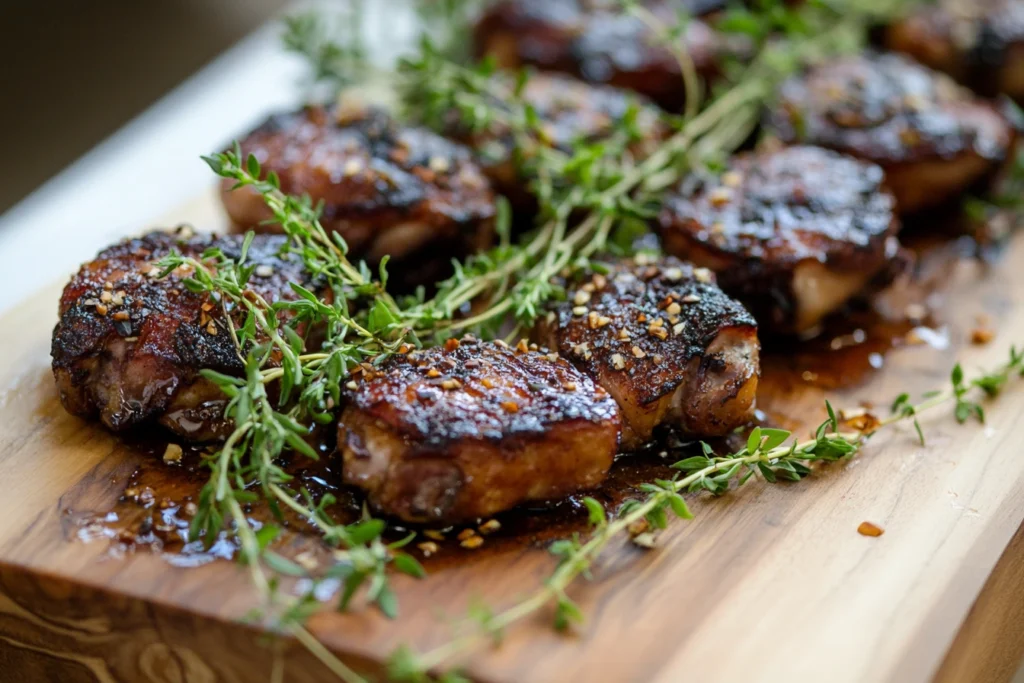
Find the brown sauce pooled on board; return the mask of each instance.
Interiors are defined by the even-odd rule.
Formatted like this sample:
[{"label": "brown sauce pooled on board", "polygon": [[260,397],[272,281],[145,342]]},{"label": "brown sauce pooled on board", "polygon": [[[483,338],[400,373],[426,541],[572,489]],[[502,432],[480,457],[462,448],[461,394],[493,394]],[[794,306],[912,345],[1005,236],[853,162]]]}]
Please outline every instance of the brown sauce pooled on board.
[{"label": "brown sauce pooled on board", "polygon": [[[942,321],[930,319],[927,303],[942,284],[952,264],[970,254],[964,243],[923,239],[917,251],[916,275],[870,301],[861,302],[829,320],[824,331],[814,339],[800,342],[765,340],[757,419],[758,423],[805,431],[809,415],[791,415],[794,397],[821,396],[843,393],[862,385],[884,366],[886,353],[895,348],[922,343],[937,345],[944,343]],[[124,443],[135,469],[122,484],[121,496],[110,510],[66,509],[63,514],[65,537],[82,541],[106,540],[114,556],[141,550],[160,553],[173,566],[196,566],[233,557],[238,546],[224,532],[208,549],[202,541],[188,542],[188,528],[208,473],[198,449],[185,448],[179,462],[165,463],[166,434]],[[525,505],[490,519],[452,528],[390,526],[385,540],[397,540],[416,530],[416,539],[406,548],[431,569],[441,568],[448,562],[464,562],[468,557],[543,545],[587,529],[587,513],[579,494],[559,501]],[[629,498],[642,496],[638,484],[673,476],[672,462],[699,453],[697,443],[684,443],[664,433],[637,453],[619,456],[605,482],[590,494],[612,511]],[[350,523],[360,518],[363,495],[340,484],[340,465],[332,455],[333,443],[320,444],[323,457],[314,463],[296,455],[283,466],[295,477],[294,487],[306,487],[317,500],[327,492],[338,499],[329,512],[337,522]],[[328,559],[328,553],[306,521],[290,513],[278,522],[263,502],[249,506],[245,511],[255,526],[273,522],[287,530],[274,545],[281,554]],[[741,439],[730,437],[713,444],[716,452],[727,453],[742,447]],[[111,487],[109,477],[96,485]]]}]

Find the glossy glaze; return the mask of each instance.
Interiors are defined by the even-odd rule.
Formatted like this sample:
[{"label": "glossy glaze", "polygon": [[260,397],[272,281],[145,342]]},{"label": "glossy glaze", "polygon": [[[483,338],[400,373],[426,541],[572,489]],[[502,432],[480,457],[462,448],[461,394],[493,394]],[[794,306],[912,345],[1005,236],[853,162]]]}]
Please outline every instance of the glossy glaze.
[{"label": "glossy glaze", "polygon": [[[382,109],[344,102],[328,108],[310,105],[298,111],[275,115],[243,138],[240,144],[243,157],[253,154],[260,161],[264,174],[277,173],[284,193],[309,196],[314,203],[322,203],[322,224],[347,240],[352,257],[378,261],[386,254],[403,265],[396,268],[397,283],[421,284],[440,274],[424,264],[446,266],[452,257],[460,258],[490,245],[496,202],[489,183],[468,149],[421,128],[402,126]],[[233,192],[233,181],[224,181],[222,199],[237,228],[279,232],[279,226],[263,223],[271,216],[260,196],[246,188]]]},{"label": "glossy glaze", "polygon": [[[191,292],[182,284],[194,271],[184,266],[161,278],[155,263],[173,251],[198,259],[210,248],[219,248],[229,257],[238,258],[244,237],[197,235],[183,227],[175,232],[154,232],[104,250],[81,268],[64,290],[60,302],[60,320],[54,330],[52,344],[53,369],[64,406],[69,412],[84,417],[98,417],[108,428],[119,431],[157,419],[188,438],[204,440],[222,435],[224,426],[219,419],[223,397],[213,385],[197,375],[202,367],[229,374],[242,374],[243,364],[232,339],[223,305],[208,295]],[[299,259],[283,258],[277,253],[285,243],[283,236],[257,236],[248,253],[249,262],[256,265],[248,288],[269,302],[298,298],[289,282],[311,284]],[[235,326],[242,323],[241,315],[233,313]]]},{"label": "glossy glaze", "polygon": [[866,53],[832,60],[786,81],[779,89],[777,103],[766,116],[766,128],[787,143],[804,143],[829,148],[879,164],[885,170],[887,185],[895,196],[900,213],[910,213],[941,204],[993,176],[1012,155],[1016,131],[1007,116],[993,104],[976,99],[950,79],[895,54]]},{"label": "glossy glaze", "polygon": [[859,292],[898,255],[899,246],[895,236],[899,228],[891,194],[883,188],[883,171],[879,166],[816,147],[799,146],[735,156],[721,175],[691,175],[669,194],[658,222],[666,251],[716,271],[721,288],[742,301],[755,316],[762,330],[770,332],[805,332],[819,324],[822,318]]},{"label": "glossy glaze", "polygon": [[614,400],[564,359],[529,349],[465,338],[449,340],[446,345],[391,358],[378,369],[358,374],[342,395],[346,406],[340,416],[338,441],[346,482],[366,489],[371,503],[378,509],[409,522],[449,522],[494,514],[527,500],[546,500],[598,485],[605,476],[617,450],[620,417]]},{"label": "glossy glaze", "polygon": [[559,305],[538,324],[537,338],[560,352],[615,396],[624,415],[623,447],[634,448],[646,441],[659,423],[675,424],[691,435],[720,436],[750,419],[759,372],[756,324],[748,312],[716,286],[712,272],[670,258],[658,260],[627,260],[613,265],[607,274],[597,274],[566,285],[567,301]]}]

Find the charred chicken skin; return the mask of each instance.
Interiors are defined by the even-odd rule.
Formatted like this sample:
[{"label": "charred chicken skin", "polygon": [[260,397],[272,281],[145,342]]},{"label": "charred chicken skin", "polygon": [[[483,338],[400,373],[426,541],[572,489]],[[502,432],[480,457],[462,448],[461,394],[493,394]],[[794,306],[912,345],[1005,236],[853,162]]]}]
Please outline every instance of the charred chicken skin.
[{"label": "charred chicken skin", "polygon": [[[568,73],[585,81],[631,89],[649,98],[667,110],[679,111],[685,102],[683,78],[678,60],[666,46],[659,44],[657,35],[641,20],[627,13],[613,0],[503,0],[492,7],[477,24],[474,35],[475,49],[479,56],[492,56],[499,67],[509,69],[529,65],[542,70]],[[710,81],[719,74],[722,58],[727,51],[726,39],[703,20],[695,18],[688,21],[682,40],[699,76]],[[650,0],[642,4],[668,27],[677,24],[681,10],[696,18],[726,4],[712,0]]]},{"label": "charred chicken skin", "polygon": [[[347,240],[352,257],[377,262],[388,254],[397,265],[394,270],[402,284],[421,284],[444,276],[435,268],[490,246],[495,211],[495,198],[488,181],[474,161],[472,152],[425,129],[401,127],[381,109],[344,105],[328,108],[309,106],[297,112],[273,116],[240,142],[243,157],[253,154],[261,162],[263,173],[277,173],[283,193],[308,196],[316,203],[323,202],[322,224]],[[248,188],[232,190],[233,181],[224,181],[222,199],[232,221],[239,230],[279,231],[279,225],[265,223],[271,216],[260,195]]]},{"label": "charred chicken skin", "polygon": [[[638,138],[629,147],[629,151],[636,159],[643,159],[652,153],[671,131],[662,119],[662,113],[645,99],[617,88],[591,85],[567,76],[537,73],[530,76],[521,94],[524,101],[532,106],[543,126],[544,138],[543,143],[567,152],[579,141],[599,141],[613,135],[622,122],[635,111],[634,126]],[[516,145],[511,129],[497,121],[484,129],[472,130],[458,124],[453,112],[453,120],[446,130],[448,135],[477,151],[479,160],[496,190],[509,198],[514,206],[526,212],[531,208],[531,201],[525,187],[527,182],[516,169],[513,156]],[[511,98],[515,86],[509,78],[505,82]],[[495,106],[501,108],[502,102],[494,102]]]},{"label": "charred chicken skin", "polygon": [[652,261],[640,257],[615,265],[608,274],[598,274],[567,286],[567,301],[548,314],[537,326],[537,338],[570,360],[612,395],[619,405],[623,424],[621,443],[625,449],[633,449],[648,441],[658,424],[673,425],[689,436],[723,436],[752,418],[759,375],[759,346],[755,321],[743,306],[723,293],[715,284],[713,272],[670,258]]},{"label": "charred chicken skin", "polygon": [[895,196],[899,213],[905,214],[937,206],[996,176],[997,172],[1012,155],[1017,130],[997,107],[977,99],[947,77],[893,54],[867,54],[837,59],[788,80],[781,86],[777,105],[767,115],[767,125],[783,142],[812,144],[832,149],[879,164],[886,173],[886,184]]},{"label": "charred chicken skin", "polygon": [[1024,3],[1020,0],[942,0],[936,4],[922,7],[886,28],[883,41],[889,49],[905,53],[929,67],[945,72],[982,95],[991,97],[1002,93],[1019,101],[1024,100]]},{"label": "charred chicken skin", "polygon": [[379,369],[356,376],[344,390],[345,407],[340,418],[338,448],[342,458],[344,481],[365,490],[373,508],[408,522],[453,523],[491,515],[523,502],[553,499],[596,486],[604,479],[616,454],[620,422],[616,405],[607,393],[562,358],[536,351],[467,339],[389,359]]},{"label": "charred chicken skin", "polygon": [[827,315],[863,289],[896,255],[900,248],[896,236],[899,227],[892,196],[882,187],[883,173],[881,167],[820,148],[800,146],[735,157],[726,172],[717,177],[691,176],[669,195],[658,220],[665,251],[716,272],[721,289],[742,301],[757,319],[760,329],[786,333],[809,333]]},{"label": "charred chicken skin", "polygon": [[[217,246],[230,257],[238,257],[244,237],[193,235],[189,228],[171,232],[156,232],[109,247],[80,269],[63,291],[52,341],[52,366],[62,403],[70,413],[85,418],[97,418],[111,430],[120,431],[155,420],[188,440],[205,441],[222,437],[228,426],[222,418],[225,397],[214,384],[199,376],[199,369],[207,368],[227,374],[242,374],[243,367],[220,304],[183,286],[192,270],[178,268],[163,279],[154,264],[173,251],[199,259],[206,249]],[[288,282],[309,284],[299,259],[285,260],[277,255],[285,240],[282,236],[257,235],[248,253],[248,261],[256,266],[248,287],[269,302],[295,298]]]}]

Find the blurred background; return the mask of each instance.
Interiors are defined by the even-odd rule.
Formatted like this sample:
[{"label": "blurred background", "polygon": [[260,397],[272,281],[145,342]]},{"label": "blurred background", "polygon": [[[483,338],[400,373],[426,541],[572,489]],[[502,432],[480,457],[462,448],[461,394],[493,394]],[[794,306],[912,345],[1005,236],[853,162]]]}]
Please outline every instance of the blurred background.
[{"label": "blurred background", "polygon": [[0,111],[0,214],[101,141],[290,3],[283,0],[1,0],[0,5],[0,90],[5,96]]}]

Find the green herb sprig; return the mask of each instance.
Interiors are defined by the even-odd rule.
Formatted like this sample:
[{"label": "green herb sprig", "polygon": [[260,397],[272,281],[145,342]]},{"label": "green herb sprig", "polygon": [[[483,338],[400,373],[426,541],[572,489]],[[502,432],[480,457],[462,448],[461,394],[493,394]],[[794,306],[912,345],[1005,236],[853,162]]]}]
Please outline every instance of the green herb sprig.
[{"label": "green herb sprig", "polygon": [[842,431],[840,420],[830,404],[826,402],[827,419],[818,426],[812,438],[800,442],[790,431],[757,427],[750,432],[745,448],[726,456],[718,456],[708,444],[701,444],[702,454],[678,461],[671,466],[680,472],[675,478],[642,484],[638,489],[648,495],[644,499],[625,502],[612,520],[597,500],[585,498],[592,534],[585,542],[578,537],[554,542],[548,550],[559,559],[554,571],[539,589],[499,613],[477,610],[463,622],[471,630],[432,650],[419,654],[404,646],[391,655],[389,673],[392,680],[419,683],[430,680],[432,672],[452,666],[485,644],[499,642],[505,629],[550,606],[554,606],[553,626],[563,630],[585,618],[579,606],[568,596],[567,589],[581,576],[587,577],[596,560],[615,539],[630,538],[639,547],[652,548],[655,544],[654,533],[667,527],[670,513],[681,520],[694,519],[683,493],[707,492],[717,497],[755,477],[772,484],[782,480],[799,481],[812,474],[814,464],[846,461],[859,453],[870,437],[881,429],[912,418],[918,430],[917,414],[954,401],[958,420],[961,413],[984,421],[983,411],[963,408],[972,388],[990,397],[997,395],[1011,379],[1024,377],[1024,354],[1011,347],[1008,360],[994,370],[965,382],[958,364],[952,373],[950,389],[933,393],[915,405],[900,396],[897,410],[884,419],[866,419],[856,431]]},{"label": "green herb sprig", "polygon": [[[512,336],[532,324],[545,302],[562,294],[551,279],[567,268],[595,268],[591,256],[607,251],[610,244],[621,243],[615,236],[656,215],[666,192],[690,172],[737,148],[756,126],[762,107],[777,83],[808,62],[861,47],[868,14],[816,6],[806,12],[812,36],[800,34],[800,40],[781,40],[766,46],[743,72],[741,79],[677,125],[669,116],[667,122],[679,130],[661,143],[653,154],[638,160],[629,151],[638,138],[635,108],[596,141],[576,141],[568,151],[555,145],[525,93],[529,75],[523,72],[516,81],[497,75],[489,62],[473,67],[452,62],[426,40],[418,54],[399,62],[396,82],[405,110],[412,118],[445,133],[453,128],[514,140],[513,160],[539,203],[540,224],[528,241],[518,246],[503,245],[490,253],[470,258],[451,280],[442,283],[437,298],[415,309],[410,315],[438,322],[436,329],[451,333],[468,330],[483,334],[493,333],[509,314],[519,323]],[[473,300],[477,305],[471,318],[452,320],[451,312]],[[646,22],[656,21],[643,7],[624,0],[629,9]],[[669,30],[661,38],[668,41],[676,31]]]},{"label": "green herb sprig", "polygon": [[[275,174],[264,174],[255,156],[243,161],[238,149],[204,158],[216,174],[260,195],[288,238],[281,257],[300,259],[319,292],[291,283],[297,300],[269,303],[247,286],[256,266],[247,261],[254,234],[246,235],[237,259],[214,247],[196,259],[173,253],[158,264],[162,277],[182,267],[192,273],[183,283],[191,292],[208,294],[222,305],[225,322],[245,371],[241,378],[204,369],[200,374],[219,388],[229,400],[223,417],[235,427],[218,453],[205,461],[212,474],[200,494],[190,536],[213,542],[228,520],[232,523],[248,564],[258,564],[257,558],[278,573],[297,576],[302,568],[267,549],[281,529],[273,524],[261,527],[254,545],[248,542],[249,524],[237,514],[241,506],[264,500],[278,519],[286,507],[319,530],[328,546],[344,549],[324,576],[345,581],[339,606],[343,610],[361,587],[366,587],[366,597],[390,617],[398,613],[386,570],[392,561],[401,571],[422,576],[422,570],[411,556],[397,552],[407,541],[386,545],[379,539],[386,523],[371,518],[349,526],[334,522],[326,510],[336,501],[328,495],[315,502],[308,491],[291,489],[293,478],[279,463],[286,450],[314,460],[320,456],[309,443],[312,425],[332,423],[343,380],[353,371],[417,344],[413,331],[400,324],[397,305],[385,290],[386,271],[382,266],[378,282],[363,263],[354,266],[347,258],[347,246],[341,236],[328,234],[320,223],[318,210],[308,200],[283,194]],[[310,606],[309,600],[300,600],[278,614],[278,624],[291,624]],[[321,328],[324,340],[318,349],[306,351],[307,340],[298,329]]]},{"label": "green herb sprig", "polygon": [[330,20],[316,12],[304,12],[285,17],[282,43],[286,51],[302,56],[310,67],[310,86],[325,89],[332,95],[344,88],[365,82],[372,69],[363,35],[365,8],[365,0],[349,0],[340,11],[339,15]]}]

